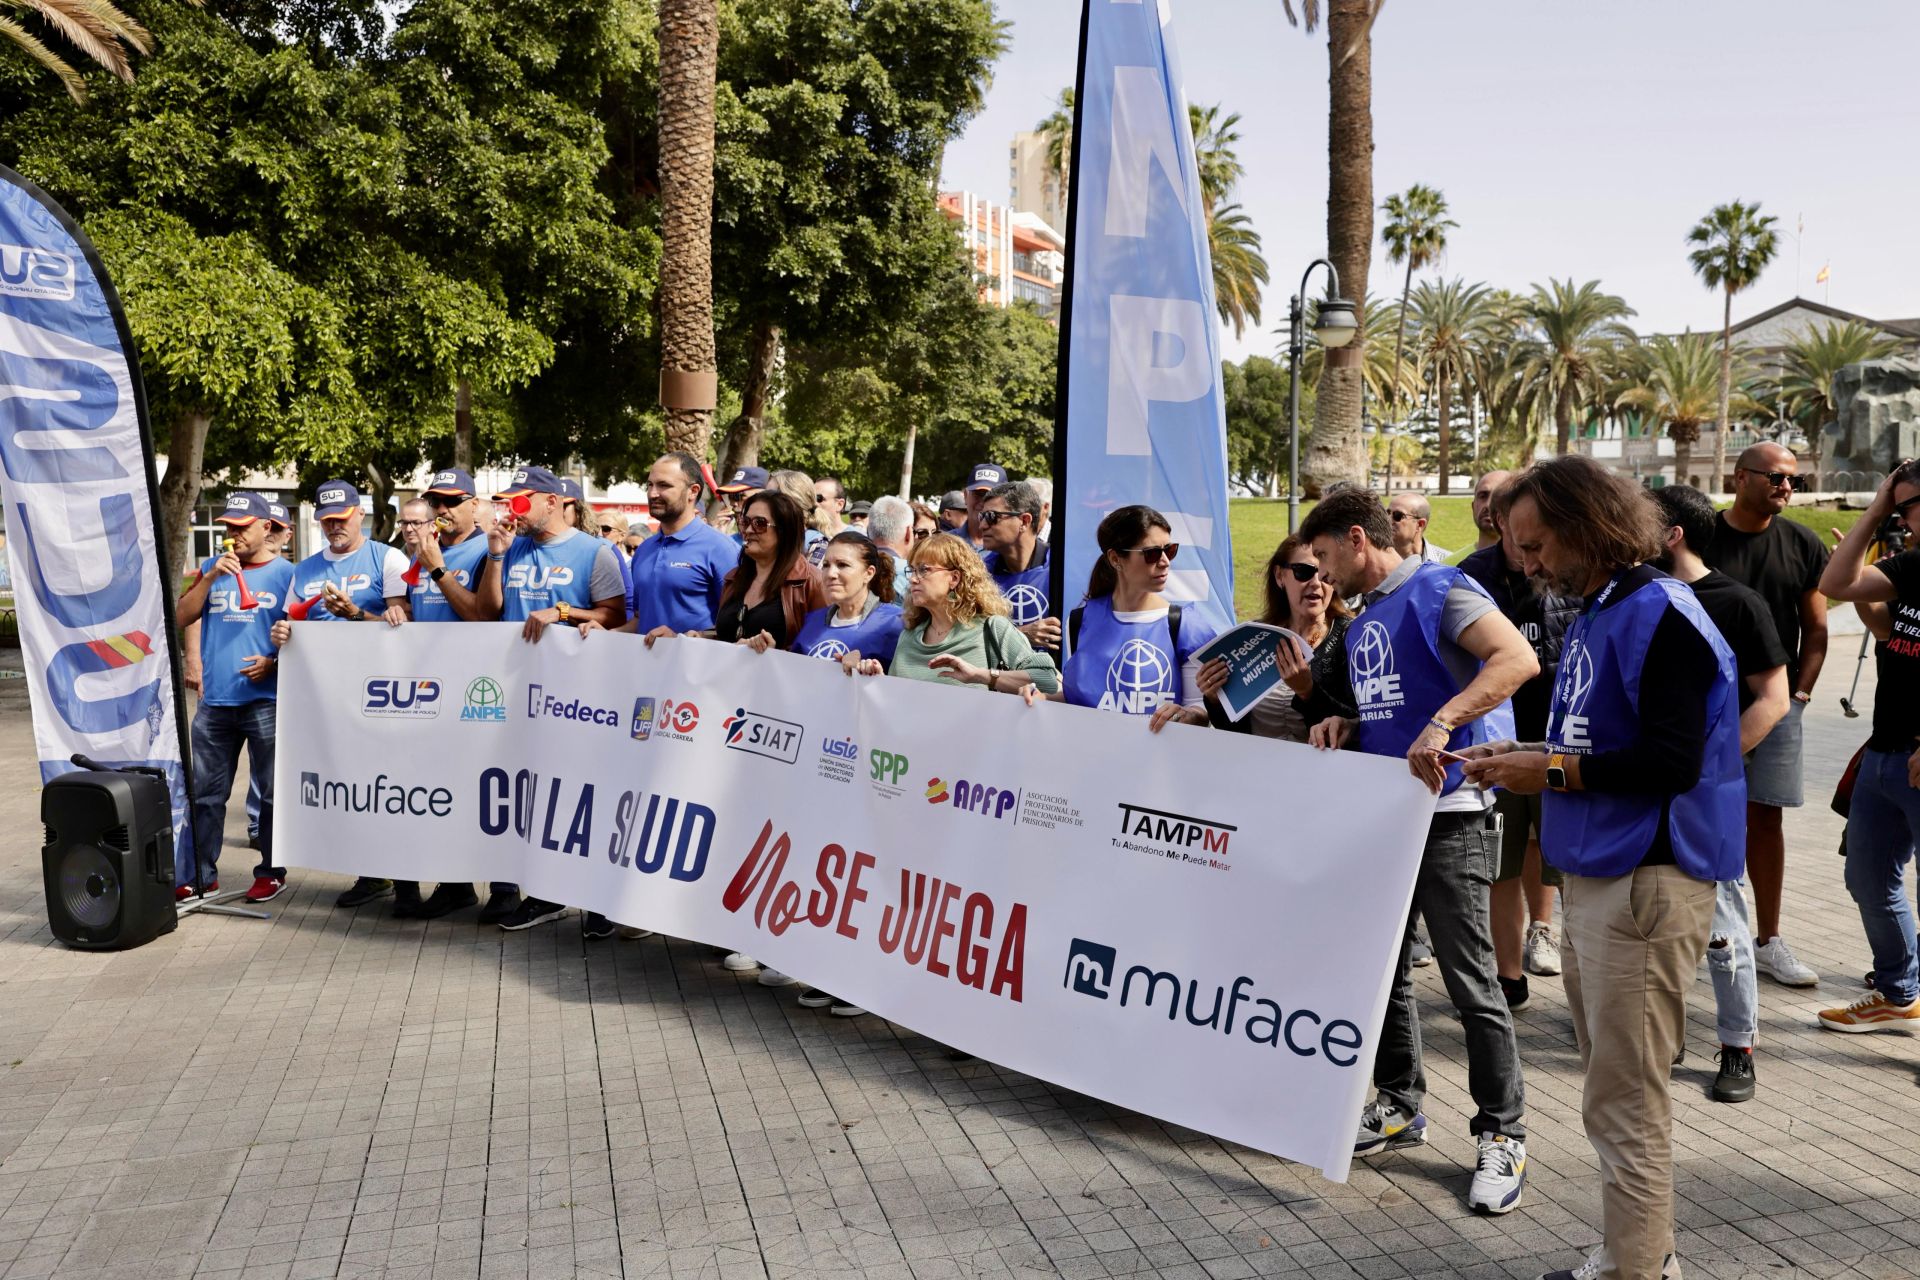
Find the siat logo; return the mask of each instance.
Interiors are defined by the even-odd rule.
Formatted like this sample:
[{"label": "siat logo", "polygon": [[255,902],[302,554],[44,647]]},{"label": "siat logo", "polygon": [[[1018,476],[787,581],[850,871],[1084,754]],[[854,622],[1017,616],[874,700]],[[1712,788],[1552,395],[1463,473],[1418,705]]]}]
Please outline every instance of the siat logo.
[{"label": "siat logo", "polygon": [[1162,649],[1143,639],[1136,638],[1126,641],[1110,663],[1105,674],[1105,688],[1098,707],[1103,710],[1117,710],[1127,714],[1151,714],[1161,703],[1175,700],[1173,664]]},{"label": "siat logo", "polygon": [[1011,610],[1011,621],[1017,626],[1025,626],[1039,621],[1047,615],[1048,599],[1039,587],[1021,582],[1006,590],[1004,594]]},{"label": "siat logo", "polygon": [[15,245],[0,245],[0,295],[67,301],[74,297],[76,273],[73,259],[68,255],[43,248]]},{"label": "siat logo", "polygon": [[1403,700],[1390,635],[1385,625],[1376,621],[1362,621],[1348,647],[1348,657],[1355,697],[1362,710],[1398,706]]}]

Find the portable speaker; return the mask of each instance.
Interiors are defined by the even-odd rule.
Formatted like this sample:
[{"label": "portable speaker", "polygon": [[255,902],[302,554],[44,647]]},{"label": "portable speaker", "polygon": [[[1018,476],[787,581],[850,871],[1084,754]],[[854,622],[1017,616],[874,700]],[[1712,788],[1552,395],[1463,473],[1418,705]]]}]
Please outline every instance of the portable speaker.
[{"label": "portable speaker", "polygon": [[80,771],[57,776],[43,788],[42,819],[46,830],[42,858],[49,923],[54,936],[72,947],[84,949],[131,949],[174,930],[178,922],[174,904],[174,863],[169,788],[162,777],[122,771]]}]

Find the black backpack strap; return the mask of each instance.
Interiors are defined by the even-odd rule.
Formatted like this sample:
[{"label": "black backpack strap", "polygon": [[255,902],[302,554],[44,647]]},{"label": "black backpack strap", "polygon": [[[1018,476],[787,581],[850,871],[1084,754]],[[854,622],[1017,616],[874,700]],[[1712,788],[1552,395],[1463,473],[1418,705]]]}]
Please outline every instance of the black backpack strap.
[{"label": "black backpack strap", "polygon": [[1079,648],[1085,608],[1083,604],[1073,607],[1068,616],[1068,631],[1070,651],[1077,652]]},{"label": "black backpack strap", "polygon": [[1170,635],[1170,639],[1174,652],[1172,656],[1176,663],[1180,662],[1179,649],[1179,638],[1182,618],[1181,607],[1177,604],[1170,603],[1168,607],[1168,615],[1167,619]]}]

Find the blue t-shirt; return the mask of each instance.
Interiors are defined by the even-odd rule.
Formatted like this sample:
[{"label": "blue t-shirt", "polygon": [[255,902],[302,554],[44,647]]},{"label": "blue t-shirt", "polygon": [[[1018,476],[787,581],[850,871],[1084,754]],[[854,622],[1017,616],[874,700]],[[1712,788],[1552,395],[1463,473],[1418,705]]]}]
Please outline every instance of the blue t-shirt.
[{"label": "blue t-shirt", "polygon": [[1161,703],[1187,704],[1191,699],[1183,681],[1187,660],[1215,637],[1216,631],[1203,619],[1184,609],[1176,646],[1166,609],[1143,614],[1116,615],[1110,596],[1088,599],[1082,612],[1080,631],[1062,674],[1066,700],[1073,704],[1137,715],[1151,715]]},{"label": "blue t-shirt", "polygon": [[[523,622],[534,612],[554,607],[563,600],[576,609],[592,608],[596,596],[594,580],[596,564],[603,550],[610,559],[614,552],[604,541],[573,530],[569,536],[543,542],[527,534],[516,538],[507,551],[502,565],[503,621]],[[608,598],[618,593],[618,571],[609,568],[613,584],[598,598]]]},{"label": "blue t-shirt", "polygon": [[[295,566],[291,592],[295,601],[319,597],[324,583],[331,582],[365,612],[377,615],[385,613],[387,598],[405,598],[410,590],[402,579],[411,562],[400,550],[382,542],[364,541],[359,548],[335,560],[325,549],[308,557]],[[323,602],[316,602],[305,616],[306,621],[338,620]]]},{"label": "blue t-shirt", "polygon": [[713,629],[724,577],[740,563],[740,547],[727,535],[698,518],[674,535],[662,531],[644,541],[635,549],[630,566],[629,615],[637,621],[638,632],[643,635],[661,625],[679,632]]},{"label": "blue t-shirt", "polygon": [[[488,550],[488,538],[482,530],[475,528],[461,542],[441,547],[445,564],[444,577],[451,578],[469,592],[475,591]],[[439,586],[424,569],[417,584],[410,592],[413,620],[426,622],[443,622],[462,621]]]},{"label": "blue t-shirt", "polygon": [[[216,578],[202,607],[200,648],[202,668],[201,702],[218,706],[238,706],[277,697],[277,672],[256,683],[240,673],[250,656],[275,654],[269,635],[274,623],[284,618],[295,567],[279,555],[266,563],[243,568],[246,582],[256,601],[255,609],[241,610],[237,582],[230,574]],[[200,568],[201,577],[211,574],[219,557],[210,557]]]},{"label": "blue t-shirt", "polygon": [[1011,608],[1010,620],[1017,626],[1025,626],[1058,614],[1049,598],[1049,549],[1046,543],[1036,543],[1032,560],[1025,569],[1015,572],[1001,570],[998,552],[989,551],[982,554],[983,563]]},{"label": "blue t-shirt", "polygon": [[903,610],[896,604],[874,602],[864,617],[856,623],[844,626],[831,626],[834,605],[808,613],[791,647],[794,652],[834,662],[849,651],[856,651],[864,658],[878,658],[884,667],[890,666],[904,625]]}]

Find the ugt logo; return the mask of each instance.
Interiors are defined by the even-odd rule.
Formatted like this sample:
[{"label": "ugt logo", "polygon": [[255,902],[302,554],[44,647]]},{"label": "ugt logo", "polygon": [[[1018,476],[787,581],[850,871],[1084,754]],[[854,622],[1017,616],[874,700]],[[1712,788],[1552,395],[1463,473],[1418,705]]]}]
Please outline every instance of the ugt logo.
[{"label": "ugt logo", "polygon": [[1356,700],[1362,710],[1397,706],[1404,700],[1395,663],[1391,637],[1385,625],[1376,621],[1362,621],[1348,647],[1348,655]]},{"label": "ugt logo", "polygon": [[1070,944],[1063,986],[1080,994],[1103,1000],[1109,998],[1117,959],[1116,948],[1074,937]]},{"label": "ugt logo", "polygon": [[1099,705],[1101,710],[1116,710],[1128,714],[1151,714],[1160,704],[1174,699],[1173,665],[1163,650],[1145,639],[1134,638],[1125,642],[1108,666],[1105,676],[1105,686]]},{"label": "ugt logo", "polygon": [[1577,751],[1591,750],[1590,719],[1586,712],[1595,677],[1592,655],[1584,640],[1575,639],[1563,656],[1556,683],[1554,703],[1557,714],[1557,726],[1551,737],[1558,745]]}]

